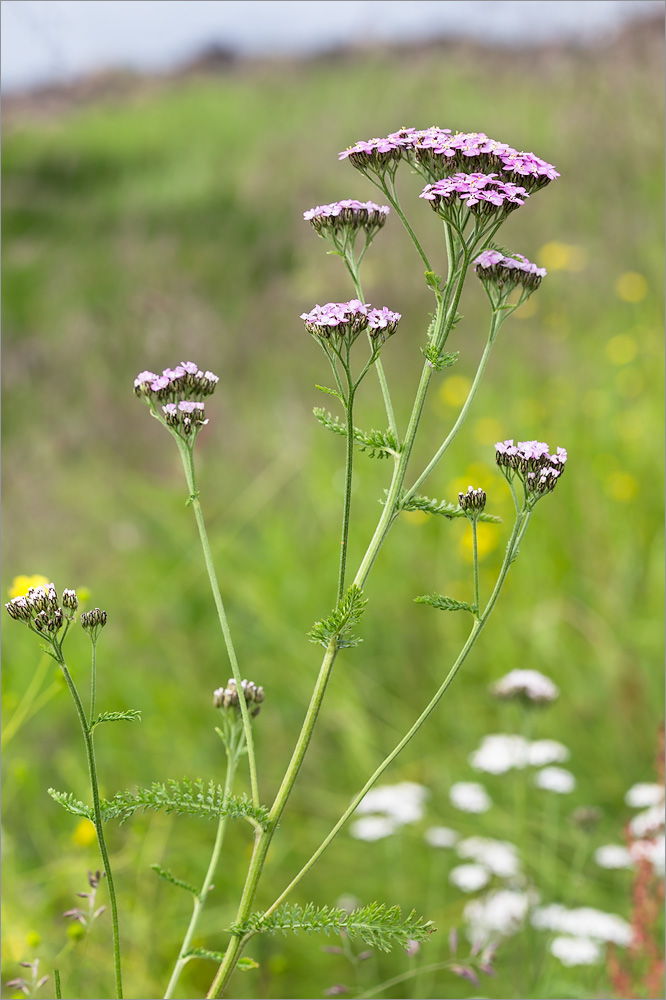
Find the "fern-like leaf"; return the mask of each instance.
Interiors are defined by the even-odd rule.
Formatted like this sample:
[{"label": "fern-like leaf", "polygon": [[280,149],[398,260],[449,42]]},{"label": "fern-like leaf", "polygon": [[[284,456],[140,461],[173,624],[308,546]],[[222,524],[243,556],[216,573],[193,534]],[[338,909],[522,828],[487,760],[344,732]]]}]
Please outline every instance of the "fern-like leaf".
[{"label": "fern-like leaf", "polygon": [[[369,432],[364,431],[354,426],[353,433],[354,440],[361,451],[368,453],[369,457],[380,459],[399,455],[400,447],[395,436],[390,429],[384,432],[373,429]],[[313,412],[316,418],[324,427],[341,436],[347,437],[347,426],[341,422],[337,416],[333,416],[322,408],[314,408]]]},{"label": "fern-like leaf", "polygon": [[141,721],[141,710],[130,709],[130,710],[115,712],[106,712],[99,714],[89,727],[91,732],[97,725],[108,722],[123,721]]},{"label": "fern-like leaf", "polygon": [[414,598],[415,603],[426,604],[431,606],[440,610],[450,611],[465,610],[475,615],[476,610],[473,606],[466,602],[459,601],[450,597],[437,594],[431,595],[424,595]]},{"label": "fern-like leaf", "polygon": [[52,788],[48,788],[48,794],[66,810],[71,814],[77,816],[81,816],[93,820],[93,809],[74,797],[72,793],[58,791]]},{"label": "fern-like leaf", "polygon": [[170,871],[155,863],[151,865],[152,870],[154,870],[159,877],[173,885],[183,889],[192,894],[194,897],[199,898],[199,890],[188,883],[175,877]]},{"label": "fern-like leaf", "polygon": [[336,397],[341,400],[343,400],[343,398],[340,393],[340,392],[332,388],[315,384],[315,388],[322,392],[322,393],[332,395]]},{"label": "fern-like leaf", "polygon": [[360,621],[368,601],[363,599],[363,591],[353,584],[330,615],[314,624],[308,635],[311,641],[326,647],[333,638],[337,639],[338,648],[345,648],[357,645],[362,640],[352,635],[352,630]]},{"label": "fern-like leaf", "polygon": [[[398,508],[404,510],[418,510],[452,519],[466,517],[465,511],[459,505],[444,501],[435,500],[424,496],[415,495],[399,502]],[[480,511],[477,516],[478,521],[489,523],[501,523],[501,518]]]},{"label": "fern-like leaf", "polygon": [[232,926],[231,931],[234,935],[243,936],[248,933],[282,933],[303,931],[307,933],[344,934],[352,938],[360,938],[365,944],[383,951],[390,951],[393,946],[406,947],[409,940],[426,941],[435,930],[433,923],[415,915],[415,910],[404,918],[399,907],[376,903],[355,909],[351,913],[336,907],[316,907],[312,902],[303,907],[296,904],[285,904],[268,916],[256,913],[245,924]]}]

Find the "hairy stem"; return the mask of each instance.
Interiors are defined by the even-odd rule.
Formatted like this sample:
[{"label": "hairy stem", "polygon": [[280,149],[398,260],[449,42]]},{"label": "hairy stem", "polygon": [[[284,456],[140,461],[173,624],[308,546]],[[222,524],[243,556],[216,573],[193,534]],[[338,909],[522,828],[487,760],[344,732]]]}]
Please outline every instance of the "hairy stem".
[{"label": "hairy stem", "polygon": [[239,694],[239,705],[241,712],[247,749],[252,799],[255,806],[260,804],[255,753],[251,722],[246,702],[242,694],[242,679],[227,617],[221,595],[196,486],[194,463],[192,448],[176,435],[176,439],[180,451],[190,495],[190,503],[193,509],[198,529],[211,588],[233,675]]},{"label": "hairy stem", "polygon": [[93,805],[94,822],[101,856],[107,880],[111,911],[114,952],[114,961],[117,997],[123,1000],[118,914],[115,887],[108,852],[105,840],[101,811],[94,746],[92,733],[87,722],[82,702],[61,651],[57,646],[57,658],[77,711],[86,749]]}]

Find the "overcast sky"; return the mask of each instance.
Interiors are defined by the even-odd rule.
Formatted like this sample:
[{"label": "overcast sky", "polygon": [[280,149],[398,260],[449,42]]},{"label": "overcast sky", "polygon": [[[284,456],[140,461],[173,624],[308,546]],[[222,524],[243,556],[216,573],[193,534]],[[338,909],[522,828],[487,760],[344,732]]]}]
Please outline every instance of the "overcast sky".
[{"label": "overcast sky", "polygon": [[491,42],[528,44],[560,37],[584,42],[618,28],[628,19],[665,9],[663,0],[411,0],[2,0],[2,87],[7,90],[71,79],[88,72],[116,66],[141,70],[167,70],[192,57],[208,45],[219,44],[246,55],[306,53],[346,43],[469,36]]}]

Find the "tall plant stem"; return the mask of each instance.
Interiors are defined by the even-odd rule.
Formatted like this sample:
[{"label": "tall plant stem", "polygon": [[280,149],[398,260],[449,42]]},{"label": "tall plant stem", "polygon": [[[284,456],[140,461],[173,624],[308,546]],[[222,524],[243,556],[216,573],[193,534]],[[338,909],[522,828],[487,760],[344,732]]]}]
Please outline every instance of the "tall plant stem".
[{"label": "tall plant stem", "polygon": [[[224,814],[219,820],[214,845],[209,864],[201,889],[194,900],[192,916],[182,943],[176,963],[164,996],[165,1000],[169,1000],[172,996],[181,974],[182,970],[188,961],[187,953],[190,947],[209,893],[222,850],[228,819],[228,814]],[[227,749],[227,765],[225,778],[223,802],[231,793],[238,762],[238,754]]]},{"label": "tall plant stem", "polygon": [[501,569],[491,596],[483,612],[475,622],[465,643],[457,659],[438,690],[411,728],[379,766],[358,793],[330,832],[298,874],[264,914],[268,915],[276,909],[316,862],[351,816],[363,798],[393,761],[409,743],[435,708],[450,685],[476,642],[490,615],[499,596],[511,564],[515,558],[519,544],[531,515],[523,509],[516,519]]},{"label": "tall plant stem", "polygon": [[503,318],[498,314],[494,314],[489,333],[488,339],[467,397],[462,407],[454,425],[447,437],[426,467],[405,494],[405,499],[408,499],[416,493],[421,485],[434,469],[441,459],[457,435],[465,420],[470,409],[484,374],[490,354]]},{"label": "tall plant stem", "polygon": [[[180,451],[189,491],[189,502],[194,512],[212,592],[233,675],[240,695],[242,691],[242,679],[227,617],[221,595],[196,485],[193,451],[180,437],[174,435]],[[256,762],[252,728],[248,710],[244,697],[239,697],[239,705],[241,712],[247,749],[252,799],[255,806],[260,805]]]},{"label": "tall plant stem", "polygon": [[[327,648],[294,752],[270,812],[268,829],[258,835],[235,922],[241,927],[249,917],[267,853],[278,821],[285,807],[310,742],[330,675],[337,655],[337,640],[332,638]],[[357,586],[362,587],[380,548],[397,513],[397,504],[432,374],[432,369],[426,362],[422,373],[407,431],[399,459],[395,466],[389,493],[379,523],[354,581]],[[206,999],[218,997],[232,974],[244,944],[244,939],[235,934],[230,941],[223,959]],[[452,307],[446,312],[444,301],[439,294],[433,339],[436,343],[445,338],[452,323],[465,275],[464,265],[460,273]]]},{"label": "tall plant stem", "polygon": [[117,997],[121,1000],[123,996],[121,967],[119,930],[117,905],[114,881],[104,835],[99,794],[96,764],[92,731],[88,723],[80,697],[60,650],[58,650],[59,656],[56,656],[75,704],[85,743],[93,804],[94,823],[103,864],[107,880],[111,912],[114,949],[114,961]]},{"label": "tall plant stem", "polygon": [[346,367],[349,388],[346,406],[346,458],[343,513],[341,535],[341,546],[336,604],[342,600],[345,589],[345,580],[348,548],[349,526],[351,507],[351,499],[353,476],[354,438],[353,406],[355,391],[351,378],[349,367]]},{"label": "tall plant stem", "polygon": [[[384,402],[389,427],[395,437],[397,443],[399,441],[398,430],[391,397],[386,378],[380,358],[378,356],[374,364],[376,370]],[[348,250],[344,255],[345,264],[352,279],[357,296],[360,301],[365,303],[365,299],[360,281],[359,268],[354,258],[352,250]],[[371,349],[373,349],[372,340],[368,333],[368,338]]]},{"label": "tall plant stem", "polygon": [[478,521],[477,517],[473,517],[471,521],[473,545],[473,569],[474,591],[474,602],[475,614],[478,615],[480,610],[479,579],[478,550],[478,541],[477,537]]},{"label": "tall plant stem", "polygon": [[96,638],[91,636],[92,641],[91,664],[91,685],[90,708],[90,726],[92,726],[94,719],[96,695],[96,650],[97,642]]}]

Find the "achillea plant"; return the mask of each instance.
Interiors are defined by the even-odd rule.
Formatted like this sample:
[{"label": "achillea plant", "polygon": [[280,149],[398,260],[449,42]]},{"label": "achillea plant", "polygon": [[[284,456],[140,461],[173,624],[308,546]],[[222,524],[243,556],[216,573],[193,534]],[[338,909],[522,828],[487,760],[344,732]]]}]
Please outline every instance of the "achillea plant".
[{"label": "achillea plant", "polygon": [[[206,569],[232,675],[227,684],[213,693],[227,765],[223,786],[189,777],[122,791],[105,801],[98,794],[92,731],[99,723],[135,719],[133,712],[95,713],[95,652],[107,616],[99,608],[80,616],[93,647],[90,713],[86,713],[64,660],[63,643],[75,620],[76,594],[66,590],[60,602],[53,586],[33,588],[7,604],[9,614],[39,636],[62,669],[74,701],[89,762],[92,807],[65,791],[51,793],[73,815],[93,819],[111,900],[117,996],[122,996],[119,923],[103,829],[109,819],[127,820],[137,810],[155,809],[207,817],[217,823],[210,861],[200,886],[192,886],[159,865],[156,874],[192,895],[193,909],[163,995],[174,997],[184,965],[195,959],[215,961],[218,966],[206,997],[222,996],[237,968],[255,964],[243,953],[257,934],[320,931],[386,951],[395,945],[414,950],[436,930],[430,920],[382,901],[348,910],[328,905],[297,906],[287,900],[380,779],[434,711],[477,642],[499,598],[510,567],[516,559],[537,504],[555,490],[566,468],[567,452],[538,441],[498,441],[494,456],[512,494],[515,518],[508,532],[505,556],[490,594],[481,593],[476,529],[479,522],[499,520],[485,509],[493,503],[481,483],[459,494],[457,502],[428,497],[419,492],[457,436],[470,409],[502,325],[539,286],[546,271],[494,242],[507,219],[559,175],[550,163],[478,133],[464,134],[434,127],[423,130],[404,128],[386,137],[358,142],[339,154],[381,191],[382,204],[349,199],[305,211],[304,218],[341,259],[351,280],[351,299],[306,307],[300,318],[330,366],[331,385],[318,387],[339,411],[314,410],[319,423],[344,440],[345,482],[333,608],[311,627],[309,639],[323,648],[323,657],[295,747],[273,802],[263,802],[253,732],[265,697],[260,683],[244,678],[215,572],[196,480],[195,447],[198,435],[208,423],[204,403],[219,384],[218,376],[188,360],[161,372],[143,371],[134,382],[135,393],[174,439],[182,459],[190,506],[199,532]],[[381,549],[403,511],[418,510],[444,519],[467,518],[473,537],[472,602],[433,592],[414,599],[437,610],[469,614],[470,630],[460,652],[416,720],[364,784],[301,869],[275,882],[272,905],[258,910],[255,902],[269,851],[310,744],[336,658],[358,644],[366,602],[363,591]],[[448,339],[460,320],[458,306],[465,281],[471,272],[479,279],[491,305],[488,338],[468,394],[452,427],[424,467],[415,466],[413,450],[428,392],[457,361],[459,352],[449,350]],[[433,301],[433,314],[419,339],[407,329],[393,305],[368,304],[361,279],[361,263],[392,212],[399,218],[419,257]],[[246,820],[254,846],[232,923],[220,934],[219,951],[199,949],[192,944],[223,851],[228,817]],[[359,564],[349,569],[348,543],[356,451],[384,460],[389,467],[380,516]],[[398,419],[380,357],[394,336],[409,336],[424,358],[409,419]],[[429,259],[399,199],[395,178],[402,164],[422,174],[425,185],[420,197],[434,210],[430,219],[442,233],[443,265]],[[372,370],[380,383],[387,429],[366,431],[355,425],[355,401]],[[495,944],[489,941],[478,961],[460,965],[453,945],[451,970],[475,983],[480,974],[491,974]],[[487,809],[476,784],[457,788],[470,813]],[[235,777],[241,764],[247,767],[250,797],[234,794]],[[472,864],[458,878],[470,880]]]}]

